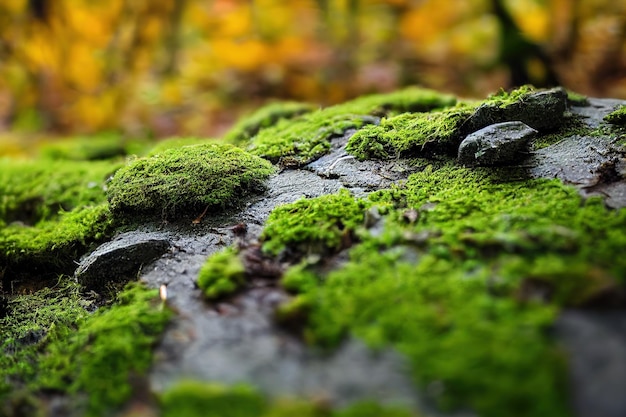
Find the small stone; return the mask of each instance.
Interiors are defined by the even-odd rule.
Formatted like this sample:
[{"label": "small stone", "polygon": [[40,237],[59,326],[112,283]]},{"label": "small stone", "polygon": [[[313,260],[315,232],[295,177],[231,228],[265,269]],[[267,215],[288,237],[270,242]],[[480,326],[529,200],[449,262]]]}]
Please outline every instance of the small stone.
[{"label": "small stone", "polygon": [[100,290],[106,287],[107,283],[117,283],[135,279],[137,274],[141,267],[153,261],[163,255],[171,246],[170,241],[162,235],[154,233],[129,232],[121,235],[116,239],[102,245],[82,260],[74,275],[77,281],[86,288],[92,290]]},{"label": "small stone", "polygon": [[530,139],[534,137],[538,132],[524,123],[518,121],[495,124],[484,128],[467,136],[461,143],[458,150],[458,163],[468,166],[480,166],[513,165],[524,158],[524,152],[527,150]]}]

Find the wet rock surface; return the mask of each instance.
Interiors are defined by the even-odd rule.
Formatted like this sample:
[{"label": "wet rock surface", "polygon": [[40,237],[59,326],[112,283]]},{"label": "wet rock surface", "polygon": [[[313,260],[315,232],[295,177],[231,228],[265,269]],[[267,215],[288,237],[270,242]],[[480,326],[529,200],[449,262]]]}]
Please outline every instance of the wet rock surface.
[{"label": "wet rock surface", "polygon": [[487,166],[510,165],[521,162],[527,155],[527,151],[530,140],[537,135],[537,131],[524,123],[517,121],[493,124],[467,136],[460,144],[458,152],[458,162],[466,166]]},{"label": "wet rock surface", "polygon": [[[321,398],[340,405],[364,399],[401,404],[420,410],[425,415],[473,415],[467,412],[438,413],[427,396],[415,387],[403,358],[391,349],[373,352],[356,340],[349,340],[332,352],[323,352],[306,345],[298,337],[277,326],[273,316],[275,307],[291,298],[274,281],[254,276],[242,292],[218,302],[206,302],[195,283],[199,269],[209,255],[228,245],[256,241],[271,210],[278,205],[336,192],[345,186],[357,196],[389,186],[421,168],[408,160],[372,161],[359,162],[344,151],[351,132],[332,140],[331,152],[299,169],[286,169],[269,179],[267,191],[238,212],[218,217],[207,217],[200,224],[182,223],[146,225],[142,230],[123,235],[99,248],[83,261],[76,277],[88,286],[96,285],[115,268],[124,268],[127,276],[139,273],[140,280],[152,287],[167,286],[168,304],[177,313],[156,349],[154,364],[149,375],[150,388],[159,393],[183,377],[229,383],[246,381],[271,396],[298,395],[310,398]],[[575,400],[574,407],[578,416],[618,417],[625,410],[622,386],[626,388],[626,373],[623,368],[626,349],[623,310],[614,316],[585,311],[565,313],[558,322],[556,335],[572,358],[570,373]],[[583,195],[602,195],[610,207],[626,207],[626,184],[623,171],[624,153],[611,135],[586,136],[571,135],[548,147],[532,152],[522,165],[529,178],[556,178],[578,187]],[[614,100],[589,99],[590,106],[570,109],[588,126],[597,127],[604,116],[619,103]],[[562,92],[556,90],[549,99],[554,99],[554,112],[563,114]],[[602,358],[615,363],[615,367],[589,366]],[[552,128],[527,119],[523,121],[538,129]],[[529,100],[545,100],[542,95]],[[600,338],[608,343],[593,343]]]},{"label": "wet rock surface", "polygon": [[143,265],[150,263],[164,254],[171,247],[167,233],[144,233],[137,231],[120,234],[116,239],[101,246],[82,260],[74,275],[78,282],[86,288],[98,290],[104,288],[105,284],[115,279],[126,280],[132,280],[138,273]]}]

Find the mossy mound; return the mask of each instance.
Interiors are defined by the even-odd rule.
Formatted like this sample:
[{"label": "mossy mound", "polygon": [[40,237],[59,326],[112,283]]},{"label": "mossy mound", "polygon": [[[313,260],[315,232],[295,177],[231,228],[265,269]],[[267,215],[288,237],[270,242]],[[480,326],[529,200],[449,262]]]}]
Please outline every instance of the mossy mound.
[{"label": "mossy mound", "polygon": [[[100,308],[95,314],[85,311],[86,303],[79,295],[77,286],[63,279],[55,290],[45,289],[33,294],[20,296],[12,300],[9,306],[10,314],[0,319],[1,348],[4,354],[0,358],[0,402],[6,415],[12,415],[22,408],[23,402],[16,387],[23,386],[33,393],[42,392],[57,392],[71,395],[73,408],[88,416],[100,416],[114,409],[128,399],[132,392],[131,378],[145,373],[151,362],[152,348],[170,317],[170,311],[162,309],[155,290],[148,290],[136,284],[130,285],[118,295],[117,300],[113,305]],[[31,396],[28,415],[39,415],[38,400]]]},{"label": "mossy mound", "polygon": [[238,145],[244,145],[261,130],[272,126],[282,119],[292,119],[303,114],[316,110],[316,106],[308,103],[292,102],[275,102],[262,107],[246,117],[242,117],[224,136],[225,141]]},{"label": "mossy mound", "polygon": [[[360,203],[361,212],[346,218],[357,220],[342,233],[354,233],[349,263],[329,273],[320,257],[309,256],[285,273],[282,284],[297,295],[291,303],[278,308],[278,318],[289,323],[309,317],[302,334],[309,342],[334,347],[348,334],[359,337],[375,347],[393,346],[411,358],[416,379],[426,386],[442,386],[435,397],[442,407],[468,407],[483,416],[508,416],[513,409],[518,416],[569,416],[566,391],[565,359],[548,333],[559,309],[568,306],[584,306],[606,301],[607,290],[619,292],[625,290],[626,263],[619,254],[626,243],[626,210],[609,211],[598,198],[583,201],[575,189],[552,180],[515,180],[512,171],[488,169],[468,169],[449,163],[412,175],[404,186],[376,192]],[[335,228],[338,220],[326,214],[327,200],[344,198],[336,194],[276,208],[262,236],[267,243],[283,241],[282,250],[319,247],[317,234],[300,233],[298,239],[289,239],[295,222],[302,217],[303,209],[311,229]],[[320,250],[328,256],[328,244]]]},{"label": "mossy mound", "polygon": [[2,280],[4,289],[9,291],[12,282],[35,277],[40,281],[61,273],[71,273],[78,258],[93,243],[105,238],[112,230],[112,223],[106,202],[104,189],[105,180],[120,165],[109,162],[83,162],[38,160],[32,161],[17,161],[3,160],[0,172],[0,226],[0,268],[3,272]]},{"label": "mossy mound", "polygon": [[394,117],[385,118],[377,125],[369,125],[358,131],[351,137],[346,147],[346,151],[360,159],[384,159],[393,157],[428,156],[435,154],[455,154],[463,137],[463,126],[472,114],[473,108],[468,105],[461,105],[447,109],[425,113],[404,113]]},{"label": "mossy mound", "polygon": [[120,159],[128,155],[142,153],[150,146],[145,140],[129,139],[114,133],[105,133],[95,136],[75,137],[69,138],[43,145],[39,150],[40,157],[44,159],[60,160],[89,161]]},{"label": "mossy mound", "polygon": [[368,124],[376,124],[379,117],[392,115],[408,112],[424,112],[453,105],[457,102],[455,97],[439,93],[432,90],[412,88],[392,93],[367,96],[306,114],[296,120],[281,120],[275,125],[269,128],[261,130],[251,141],[247,149],[253,153],[274,162],[281,160],[288,165],[302,165],[324,154],[330,147],[330,141],[332,137],[340,136],[349,129],[357,129]]},{"label": "mossy mound", "polygon": [[136,159],[117,172],[110,182],[107,194],[111,209],[116,216],[145,215],[168,218],[187,213],[198,216],[204,209],[219,210],[236,205],[245,195],[262,191],[264,182],[274,171],[272,165],[266,161],[231,145],[217,144],[205,144],[168,149],[150,157]]}]

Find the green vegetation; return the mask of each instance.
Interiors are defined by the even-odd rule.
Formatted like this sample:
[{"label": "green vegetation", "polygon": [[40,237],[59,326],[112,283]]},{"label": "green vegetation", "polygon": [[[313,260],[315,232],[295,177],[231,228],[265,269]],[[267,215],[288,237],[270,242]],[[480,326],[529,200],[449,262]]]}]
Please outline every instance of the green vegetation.
[{"label": "green vegetation", "polygon": [[580,94],[570,90],[567,90],[567,99],[569,104],[573,106],[583,107],[588,106],[590,104],[588,99],[587,96]]},{"label": "green vegetation", "polygon": [[91,304],[79,295],[77,286],[64,278],[59,282],[60,288],[44,289],[33,294],[15,297],[9,303],[7,315],[0,320],[0,328],[3,354],[0,358],[0,398],[8,405],[16,394],[15,386],[23,386],[29,391],[35,393],[41,390],[52,390],[73,395],[75,406],[85,410],[88,416],[99,416],[125,402],[133,392],[129,377],[143,374],[151,363],[152,347],[161,333],[170,315],[169,311],[162,309],[155,290],[148,290],[134,283],[118,294],[117,301],[109,307],[102,307],[90,315],[84,308]]},{"label": "green vegetation", "polygon": [[167,150],[171,149],[180,148],[184,146],[197,145],[211,143],[216,141],[213,139],[190,137],[174,137],[176,138],[171,138],[157,142],[149,151],[146,156],[150,157],[161,153]]},{"label": "green vegetation", "polygon": [[296,164],[304,164],[324,154],[330,147],[330,139],[334,136],[341,136],[347,129],[358,129],[364,125],[377,123],[377,117],[389,116],[406,112],[424,112],[453,105],[457,102],[455,97],[439,93],[432,90],[414,88],[410,88],[392,93],[367,96],[306,114],[295,120],[280,120],[276,125],[262,130],[252,139],[248,149],[253,153],[274,162],[278,162],[282,158],[290,158]]},{"label": "green vegetation", "polygon": [[277,102],[266,105],[262,107],[246,117],[241,117],[237,123],[225,134],[224,138],[227,142],[239,145],[245,145],[252,138],[258,134],[260,130],[273,126],[280,120],[285,119],[292,119],[303,114],[316,110],[316,106],[312,104],[286,101],[288,102]]},{"label": "green vegetation", "polygon": [[4,284],[25,278],[32,279],[30,275],[55,277],[57,273],[70,272],[75,266],[74,262],[93,243],[105,238],[112,230],[112,222],[109,214],[103,189],[106,178],[114,172],[119,164],[108,162],[48,161],[44,160],[28,161],[3,160],[0,170],[0,254],[0,268],[4,273]]},{"label": "green vegetation", "polygon": [[245,281],[245,269],[238,255],[238,251],[231,246],[220,252],[214,254],[210,256],[200,270],[197,281],[198,286],[201,288],[207,298],[213,299],[230,294],[237,290]]},{"label": "green vegetation", "polygon": [[604,119],[607,122],[615,125],[626,126],[626,105],[622,105],[611,113],[605,116]]},{"label": "green vegetation", "polygon": [[392,117],[382,119],[379,125],[369,125],[356,132],[350,139],[346,147],[347,152],[354,155],[361,160],[374,158],[383,159],[402,156],[427,156],[432,157],[433,153],[455,154],[463,137],[463,126],[472,114],[473,106],[463,105],[429,113],[405,113]]},{"label": "green vegetation", "polygon": [[74,137],[44,145],[39,150],[40,156],[45,159],[60,160],[87,161],[119,159],[127,155],[142,153],[149,146],[146,140],[127,139],[115,133],[102,133],[104,134],[81,137]]},{"label": "green vegetation", "polygon": [[269,402],[257,391],[245,385],[227,386],[204,382],[187,380],[180,382],[161,395],[160,399],[162,405],[164,417],[195,417],[199,416],[210,417],[290,417],[294,416],[303,417],[412,417],[412,413],[397,407],[384,407],[378,404],[370,402],[358,403],[343,409],[333,409],[327,405],[314,403],[310,401],[290,399]]},{"label": "green vegetation", "polygon": [[[583,201],[574,189],[549,180],[514,180],[515,172],[505,170],[467,169],[450,163],[412,175],[405,185],[371,194],[366,202],[352,201],[355,208],[350,229],[356,230],[360,242],[352,247],[348,264],[329,273],[314,263],[303,262],[287,271],[282,284],[297,295],[293,302],[279,308],[278,319],[293,324],[293,318],[309,317],[303,334],[308,341],[334,347],[346,334],[356,335],[375,347],[392,345],[412,359],[416,379],[425,385],[435,384],[442,387],[437,398],[442,407],[470,407],[483,416],[508,416],[513,408],[519,416],[568,416],[563,358],[547,333],[560,307],[586,305],[610,289],[625,285],[626,261],[619,255],[626,242],[626,210],[608,211],[598,198]],[[273,212],[262,236],[265,242],[282,242],[272,252],[306,246],[319,250],[319,236],[300,233],[289,239],[290,219],[304,218],[307,225],[333,224],[325,210],[328,200],[346,198],[336,194],[280,207]],[[356,213],[366,207],[376,208],[382,217],[370,233],[366,232],[366,225]]]},{"label": "green vegetation", "polygon": [[324,196],[314,199],[302,199],[291,204],[280,206],[273,210],[268,219],[262,236],[263,242],[263,251],[277,255],[288,246],[302,253],[322,253],[327,250],[336,250],[348,246],[355,228],[363,223],[364,213],[366,205],[364,201],[355,199],[346,189],[337,194]]},{"label": "green vegetation", "polygon": [[109,184],[108,197],[112,211],[116,216],[141,215],[161,216],[167,218],[190,212],[196,216],[208,207],[212,210],[218,210],[233,206],[249,193],[258,192],[263,189],[263,183],[275,170],[268,162],[231,145],[219,144],[205,144],[168,149],[150,157],[136,159],[117,172]]}]

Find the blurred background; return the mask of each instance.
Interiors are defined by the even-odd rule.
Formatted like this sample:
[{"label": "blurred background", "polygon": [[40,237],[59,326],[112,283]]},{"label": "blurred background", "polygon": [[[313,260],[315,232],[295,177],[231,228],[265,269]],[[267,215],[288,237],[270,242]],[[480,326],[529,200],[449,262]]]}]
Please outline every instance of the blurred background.
[{"label": "blurred background", "polygon": [[560,85],[589,96],[626,98],[626,1],[607,0],[152,0],[1,0],[0,11],[0,154],[21,153],[34,139],[108,132],[123,136],[158,138],[175,135],[218,136],[240,115],[272,99],[304,100],[326,106],[365,93],[388,91],[406,85],[422,85],[468,97],[483,97],[499,88],[529,83],[539,86]]}]

